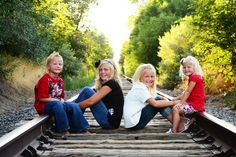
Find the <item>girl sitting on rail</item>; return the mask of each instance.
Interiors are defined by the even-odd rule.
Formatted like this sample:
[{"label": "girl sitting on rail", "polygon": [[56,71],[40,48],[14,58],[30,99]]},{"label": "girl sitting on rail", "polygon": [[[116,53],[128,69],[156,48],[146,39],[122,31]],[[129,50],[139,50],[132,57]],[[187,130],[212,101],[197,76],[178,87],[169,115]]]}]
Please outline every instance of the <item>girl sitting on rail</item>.
[{"label": "girl sitting on rail", "polygon": [[[183,94],[179,96],[174,98],[173,100],[180,100],[180,103],[179,103],[173,107],[173,125],[172,129],[169,130],[169,133],[173,132],[174,133],[178,132],[177,128],[179,128],[180,122],[181,117],[182,117],[187,114],[191,114],[195,112],[198,112],[205,111],[205,100],[203,74],[201,67],[198,61],[195,57],[190,56],[186,56],[188,57],[181,59],[180,64],[181,62],[180,69],[180,75],[183,79],[186,78],[188,79],[188,84],[187,88],[183,93]],[[193,121],[189,122],[188,123],[186,127],[188,127]]]},{"label": "girl sitting on rail", "polygon": [[113,60],[109,59],[105,59],[101,61],[100,62],[97,68],[97,76],[95,82],[95,89],[88,87],[83,88],[78,97],[75,101],[79,105],[81,109],[85,109],[89,107],[92,113],[96,120],[102,128],[107,129],[115,129],[119,127],[120,125],[121,120],[123,112],[124,97],[123,94],[121,87],[121,83],[119,77],[117,68],[114,63]]},{"label": "girl sitting on rail", "polygon": [[160,100],[160,97],[157,97],[156,90],[156,71],[153,65],[149,64],[141,64],[136,70],[134,75],[133,76],[133,85],[131,90],[130,90],[125,98],[124,108],[123,112],[124,116],[124,124],[125,128],[133,129],[135,130],[139,129],[143,129],[148,123],[148,122],[152,120],[155,115],[159,112],[170,121],[172,121],[172,119],[171,108],[168,106],[173,106],[178,102],[176,101],[169,101],[166,99]]}]

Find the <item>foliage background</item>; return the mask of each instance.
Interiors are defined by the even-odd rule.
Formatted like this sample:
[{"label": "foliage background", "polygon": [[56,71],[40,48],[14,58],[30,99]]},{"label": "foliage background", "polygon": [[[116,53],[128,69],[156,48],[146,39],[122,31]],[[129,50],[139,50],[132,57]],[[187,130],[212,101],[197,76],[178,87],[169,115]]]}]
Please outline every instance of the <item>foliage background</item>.
[{"label": "foliage background", "polygon": [[[235,91],[236,77],[235,78],[236,70],[235,66],[236,64],[236,51],[235,47],[236,43],[236,15],[236,1],[222,0],[152,0],[147,0],[139,9],[139,13],[133,17],[132,31],[128,41],[123,46],[120,64],[123,64],[122,69],[125,75],[132,76],[138,65],[144,63],[151,63],[156,67],[158,75],[158,82],[162,87],[172,89],[178,87],[183,82],[178,75],[180,66],[179,61],[188,55],[194,56],[199,60],[204,72],[205,85],[207,93],[226,93]],[[143,2],[142,0],[136,0],[132,3],[138,3]]]},{"label": "foliage background", "polygon": [[6,62],[14,57],[19,58],[24,58],[29,60],[36,64],[44,66],[45,64],[45,58],[54,51],[58,51],[63,56],[65,65],[62,75],[63,78],[68,79],[74,78],[79,76],[83,73],[89,73],[85,75],[87,76],[93,77],[94,73],[94,67],[93,65],[97,60],[105,58],[110,58],[113,56],[113,52],[105,36],[94,29],[89,28],[83,24],[83,19],[88,11],[90,5],[98,4],[96,0],[29,0],[13,0],[15,1],[2,0],[0,3],[0,66],[1,79],[8,79],[12,76],[11,72],[14,71],[14,65],[9,64],[6,67]]},{"label": "foliage background", "polygon": [[[207,93],[223,94],[230,97],[229,102],[235,106],[235,99],[230,99],[235,95],[236,75],[236,0],[129,0],[133,3],[137,3],[141,4],[139,9],[136,15],[130,18],[130,21],[132,30],[129,39],[123,45],[120,61],[121,72],[126,75],[132,76],[138,65],[144,63],[150,63],[155,66],[158,74],[158,84],[164,88],[173,89],[181,86],[182,81],[178,75],[180,59],[189,55],[193,55],[199,60],[204,72],[205,85]],[[32,63],[32,66],[36,66],[44,67],[45,63],[45,59],[51,52],[56,51],[60,52],[64,59],[65,65],[62,76],[66,81],[66,88],[73,89],[83,86],[86,81],[92,82],[94,75],[94,63],[100,59],[113,57],[113,51],[106,37],[95,29],[85,25],[83,20],[87,13],[91,5],[97,5],[99,0],[9,0],[0,0],[0,79],[11,80],[13,74],[22,63],[18,59]]]}]

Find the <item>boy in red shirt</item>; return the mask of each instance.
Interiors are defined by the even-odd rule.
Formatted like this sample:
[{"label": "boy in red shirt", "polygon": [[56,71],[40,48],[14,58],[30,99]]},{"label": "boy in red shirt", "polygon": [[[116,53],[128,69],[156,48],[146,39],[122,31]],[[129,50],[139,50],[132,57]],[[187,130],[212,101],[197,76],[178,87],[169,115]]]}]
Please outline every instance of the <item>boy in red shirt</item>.
[{"label": "boy in red shirt", "polygon": [[58,52],[54,52],[48,56],[46,66],[48,72],[42,76],[38,82],[35,87],[35,101],[34,105],[39,115],[47,115],[54,116],[55,120],[55,131],[58,133],[62,133],[63,137],[67,133],[69,129],[73,132],[78,133],[83,132],[87,132],[87,128],[90,126],[84,117],[82,112],[80,108],[76,103],[72,102],[64,102],[64,86],[63,79],[59,75],[63,68],[63,58]]}]

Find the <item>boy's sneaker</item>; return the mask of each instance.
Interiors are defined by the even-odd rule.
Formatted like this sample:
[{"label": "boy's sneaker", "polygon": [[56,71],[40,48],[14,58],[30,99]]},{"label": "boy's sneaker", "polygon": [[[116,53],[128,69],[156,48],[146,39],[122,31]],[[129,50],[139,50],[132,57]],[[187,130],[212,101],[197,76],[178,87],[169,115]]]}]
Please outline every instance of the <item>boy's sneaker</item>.
[{"label": "boy's sneaker", "polygon": [[173,134],[173,132],[171,128],[165,133],[169,134]]}]

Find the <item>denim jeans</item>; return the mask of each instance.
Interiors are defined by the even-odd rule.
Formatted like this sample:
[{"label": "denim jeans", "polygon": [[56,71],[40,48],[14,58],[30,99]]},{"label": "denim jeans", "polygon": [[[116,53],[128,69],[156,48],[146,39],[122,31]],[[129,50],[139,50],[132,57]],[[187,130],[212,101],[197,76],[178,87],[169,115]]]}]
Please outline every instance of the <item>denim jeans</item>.
[{"label": "denim jeans", "polygon": [[172,111],[173,110],[169,107],[163,108],[157,108],[149,104],[145,106],[142,110],[140,119],[138,124],[135,126],[129,129],[135,130],[142,129],[150,122],[148,121],[151,121],[158,112],[161,112],[159,113],[163,115],[161,116],[167,117]]},{"label": "denim jeans", "polygon": [[[108,117],[109,112],[105,105],[102,101],[100,101],[98,102],[92,106],[91,105],[90,109],[94,117],[100,126],[105,129],[112,129],[112,127],[109,122]],[[89,98],[96,93],[95,92],[91,87],[86,87],[84,88],[83,88],[78,97],[75,101],[77,103],[78,103]]]},{"label": "denim jeans", "polygon": [[73,132],[77,133],[85,131],[89,126],[88,122],[87,121],[84,117],[82,112],[80,108],[76,103],[72,102],[50,101],[52,102],[47,102],[45,106],[45,109],[44,113],[51,116],[54,116],[55,120],[55,126],[56,132],[63,132],[68,130],[69,128],[71,132]]}]

